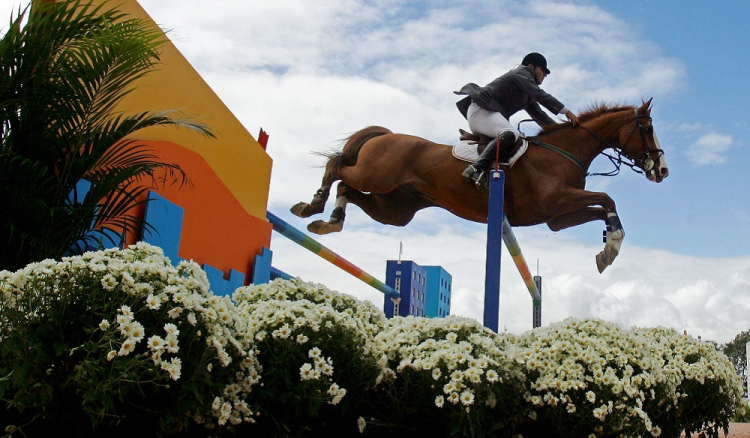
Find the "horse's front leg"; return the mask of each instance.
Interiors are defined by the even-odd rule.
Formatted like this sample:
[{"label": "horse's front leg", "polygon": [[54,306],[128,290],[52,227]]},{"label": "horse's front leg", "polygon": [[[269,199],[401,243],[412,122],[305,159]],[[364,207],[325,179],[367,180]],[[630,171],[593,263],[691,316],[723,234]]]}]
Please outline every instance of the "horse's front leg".
[{"label": "horse's front leg", "polygon": [[[566,200],[563,204],[569,208],[573,206],[573,210],[555,217],[547,222],[550,229],[556,231],[596,220],[602,220],[607,224],[604,238],[605,248],[596,257],[597,268],[600,273],[613,263],[619,253],[625,234],[620,220],[617,214],[614,201],[604,193],[598,193],[576,190],[574,196],[560,197]],[[596,205],[601,207],[592,207]]]},{"label": "horse's front leg", "polygon": [[345,211],[348,200],[345,195],[347,186],[343,181],[337,185],[337,196],[335,202],[335,207],[330,216],[329,221],[318,220],[314,221],[307,226],[308,231],[320,235],[336,232],[340,232],[343,228],[345,216]]},{"label": "horse's front leg", "polygon": [[616,212],[611,212],[607,214],[606,225],[606,230],[604,236],[605,249],[596,256],[596,262],[599,273],[601,273],[610,265],[611,265],[619,253],[625,234],[621,223],[619,217]]}]

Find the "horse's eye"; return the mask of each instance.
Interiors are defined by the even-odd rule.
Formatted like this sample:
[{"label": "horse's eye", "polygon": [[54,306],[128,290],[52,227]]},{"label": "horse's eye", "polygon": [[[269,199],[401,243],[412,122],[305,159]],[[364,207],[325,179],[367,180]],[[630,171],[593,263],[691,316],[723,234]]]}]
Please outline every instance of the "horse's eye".
[{"label": "horse's eye", "polygon": [[644,125],[643,130],[646,134],[652,134],[653,132],[653,127],[651,126],[645,126]]}]

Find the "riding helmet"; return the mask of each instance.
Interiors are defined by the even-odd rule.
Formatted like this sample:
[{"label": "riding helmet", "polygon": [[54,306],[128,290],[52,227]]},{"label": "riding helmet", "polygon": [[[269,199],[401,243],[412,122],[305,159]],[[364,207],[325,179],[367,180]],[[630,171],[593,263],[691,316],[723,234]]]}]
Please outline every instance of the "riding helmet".
[{"label": "riding helmet", "polygon": [[525,66],[532,64],[536,66],[541,67],[544,72],[549,75],[551,71],[547,67],[547,61],[545,57],[539,53],[533,52],[528,54],[523,58],[522,65]]}]

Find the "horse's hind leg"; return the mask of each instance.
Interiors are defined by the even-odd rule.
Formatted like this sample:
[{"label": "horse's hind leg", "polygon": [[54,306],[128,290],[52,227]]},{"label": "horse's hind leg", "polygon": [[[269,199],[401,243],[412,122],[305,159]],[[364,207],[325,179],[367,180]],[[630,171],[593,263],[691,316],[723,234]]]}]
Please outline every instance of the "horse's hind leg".
[{"label": "horse's hind leg", "polygon": [[329,196],[330,190],[330,186],[322,185],[315,193],[311,202],[310,203],[300,202],[291,207],[290,210],[293,214],[299,217],[306,218],[324,211],[326,202]]},{"label": "horse's hind leg", "polygon": [[[345,191],[348,187],[342,180],[337,187],[337,194],[335,202],[335,206],[328,221],[318,220],[314,221],[307,226],[308,231],[320,235],[328,234],[335,232],[339,232],[343,229],[343,225],[345,217],[345,210],[348,202]],[[326,198],[328,197],[328,193],[326,193]],[[325,201],[320,204],[324,205]],[[320,212],[324,209],[321,207]],[[298,206],[302,203],[296,205]]]},{"label": "horse's hind leg", "polygon": [[324,211],[326,202],[330,193],[331,186],[338,177],[336,172],[338,159],[335,155],[328,160],[320,188],[315,193],[310,203],[300,202],[294,205],[290,210],[293,214],[299,217],[306,218]]},{"label": "horse's hind leg", "polygon": [[384,194],[364,193],[350,187],[341,181],[337,189],[336,205],[328,222],[317,220],[308,225],[308,231],[318,234],[326,234],[341,231],[344,224],[346,204],[352,203],[360,207],[371,218],[386,225],[405,226],[411,221],[417,211],[434,205],[420,196],[408,190],[399,188],[389,193]]}]

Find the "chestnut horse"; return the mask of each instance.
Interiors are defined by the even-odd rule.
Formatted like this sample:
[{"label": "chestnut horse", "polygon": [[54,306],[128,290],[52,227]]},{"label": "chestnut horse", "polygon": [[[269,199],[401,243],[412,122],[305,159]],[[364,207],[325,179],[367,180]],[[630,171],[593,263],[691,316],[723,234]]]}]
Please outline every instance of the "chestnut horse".
[{"label": "chestnut horse", "polygon": [[[619,252],[624,234],[613,200],[605,193],[583,190],[590,163],[606,149],[612,148],[617,157],[609,156],[617,165],[624,164],[645,175],[650,181],[660,182],[669,175],[666,160],[652,127],[650,100],[639,107],[600,105],[588,109],[579,116],[579,126],[572,126],[569,122],[547,126],[536,136],[530,138],[529,149],[509,170],[506,166],[504,210],[511,226],[527,226],[546,223],[553,232],[595,220],[603,220],[607,228],[604,250],[595,258],[600,273],[612,263]],[[329,154],[321,187],[309,203],[299,203],[290,210],[297,216],[306,217],[323,212],[332,184],[339,179],[334,209],[328,222],[317,220],[308,225],[308,230],[319,235],[343,230],[346,204],[356,204],[373,219],[384,224],[403,226],[409,223],[417,211],[432,206],[441,207],[464,219],[487,223],[488,194],[480,191],[460,175],[467,164],[453,157],[451,147],[437,144],[418,137],[393,133],[385,128],[372,126],[359,131],[348,138],[341,152]]]}]

